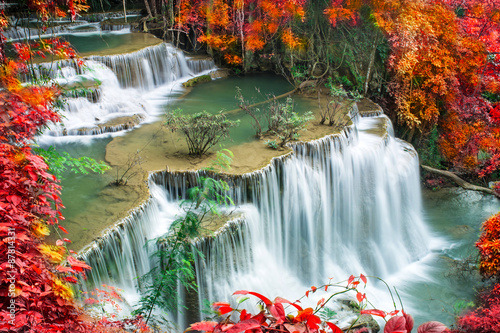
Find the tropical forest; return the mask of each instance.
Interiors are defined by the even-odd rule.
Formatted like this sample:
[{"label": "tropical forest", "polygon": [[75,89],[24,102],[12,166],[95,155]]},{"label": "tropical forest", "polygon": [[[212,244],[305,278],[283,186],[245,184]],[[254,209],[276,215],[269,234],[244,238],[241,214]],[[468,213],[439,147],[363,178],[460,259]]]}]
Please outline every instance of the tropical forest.
[{"label": "tropical forest", "polygon": [[5,0],[0,2],[0,332],[67,333],[88,332],[187,333],[500,333],[500,0]]}]

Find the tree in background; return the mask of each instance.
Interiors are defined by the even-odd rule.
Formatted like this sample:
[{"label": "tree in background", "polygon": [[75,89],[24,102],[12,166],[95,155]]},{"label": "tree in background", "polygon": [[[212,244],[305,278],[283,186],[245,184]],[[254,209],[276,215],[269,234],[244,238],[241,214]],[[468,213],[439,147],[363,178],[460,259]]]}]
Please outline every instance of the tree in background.
[{"label": "tree in background", "polygon": [[418,144],[420,140],[425,139],[437,124],[440,135],[439,143],[442,153],[450,165],[458,171],[471,173],[483,177],[490,175],[497,179],[500,162],[500,131],[498,117],[499,67],[499,42],[497,37],[500,32],[499,1],[477,1],[431,0],[343,1],[334,0],[325,12],[333,26],[344,20],[356,24],[361,8],[368,6],[376,22],[389,41],[390,53],[387,64],[391,77],[388,90],[395,103],[395,117],[405,129],[403,137]]}]

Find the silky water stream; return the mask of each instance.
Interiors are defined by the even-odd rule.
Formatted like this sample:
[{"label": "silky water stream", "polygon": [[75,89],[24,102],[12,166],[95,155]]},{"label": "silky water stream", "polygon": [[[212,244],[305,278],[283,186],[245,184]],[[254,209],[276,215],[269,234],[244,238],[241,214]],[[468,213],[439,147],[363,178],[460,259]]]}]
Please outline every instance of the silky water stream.
[{"label": "silky water stream", "polygon": [[[200,287],[198,301],[189,300],[190,312],[171,314],[171,318],[183,329],[189,321],[201,319],[196,313],[202,301],[229,301],[234,290],[243,289],[259,292],[271,298],[278,296],[296,300],[311,286],[327,282],[330,278],[339,281],[361,273],[380,277],[398,288],[407,311],[413,313],[419,322],[426,320],[440,320],[450,324],[452,316],[440,309],[451,309],[456,300],[472,296],[457,289],[458,281],[443,275],[449,270],[441,262],[461,258],[476,237],[479,223],[498,208],[498,201],[457,193],[436,200],[433,193],[426,193],[423,206],[419,180],[418,157],[410,145],[393,137],[390,121],[383,114],[372,117],[354,117],[353,124],[341,133],[308,143],[292,143],[293,155],[275,159],[267,168],[231,179],[233,197],[239,217],[211,236],[197,242],[196,246],[205,254],[205,259],[196,261],[197,282]],[[58,63],[52,76],[63,84],[89,84],[91,96],[69,97],[65,109],[64,125],[55,126],[39,140],[42,145],[52,145],[81,154],[101,158],[104,147],[113,135],[126,135],[121,127],[109,127],[103,131],[99,124],[118,117],[140,114],[145,122],[154,121],[171,99],[183,93],[179,83],[195,74],[207,72],[214,68],[210,61],[186,59],[183,54],[166,44],[159,44],[131,54],[89,57],[83,70],[70,63]],[[107,284],[122,288],[126,302],[132,307],[140,297],[137,278],[148,272],[155,263],[149,257],[148,240],[163,235],[179,211],[178,198],[186,194],[188,179],[196,179],[199,175],[158,172],[149,176],[150,199],[85,249],[80,255],[93,267],[84,289]],[[63,195],[69,216],[83,214],[97,204],[94,194],[104,189],[106,181],[98,176],[67,177]],[[371,279],[367,293],[377,307],[391,310],[391,300],[385,287]],[[76,236],[87,226],[75,223],[71,228]],[[97,234],[91,231],[82,239],[86,243]],[[455,223],[467,232],[453,233]],[[448,208],[456,217],[442,213]],[[196,88],[190,101],[197,101]],[[345,314],[339,320],[350,320]],[[212,92],[211,100],[218,99]]]}]

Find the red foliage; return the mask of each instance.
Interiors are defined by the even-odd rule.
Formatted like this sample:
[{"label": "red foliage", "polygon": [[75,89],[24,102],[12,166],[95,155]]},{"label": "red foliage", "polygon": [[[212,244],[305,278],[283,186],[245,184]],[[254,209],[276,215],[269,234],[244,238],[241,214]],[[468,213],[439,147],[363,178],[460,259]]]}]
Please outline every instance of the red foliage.
[{"label": "red foliage", "polygon": [[[330,322],[323,321],[316,315],[334,296],[348,292],[353,292],[357,295],[361,294],[356,288],[363,281],[366,286],[367,279],[363,274],[358,277],[351,276],[347,281],[347,285],[329,283],[318,288],[314,286],[304,294],[307,298],[310,292],[318,292],[324,288],[325,291],[336,288],[338,291],[319,300],[315,309],[311,308],[303,309],[296,304],[299,300],[293,303],[279,297],[272,302],[266,297],[260,294],[243,290],[235,292],[234,295],[252,295],[258,297],[266,307],[255,315],[250,314],[245,310],[240,310],[235,307],[229,312],[222,313],[221,308],[230,308],[228,303],[219,302],[213,303],[213,307],[218,310],[218,314],[221,318],[219,322],[212,321],[208,322],[204,321],[192,324],[186,331],[193,330],[202,330],[208,332],[220,333],[224,332],[237,333],[241,332],[250,333],[280,332],[287,333],[326,333],[328,328],[334,333],[341,333],[342,331],[338,326]],[[412,331],[414,322],[411,316],[403,312],[401,316],[395,316],[400,312],[396,310],[389,313],[376,309],[365,309],[366,303],[364,293],[362,299],[357,298],[361,309],[360,314],[369,314],[383,317],[392,316],[386,323],[384,333],[408,333]],[[428,322],[418,328],[418,333],[441,333],[447,331],[446,325],[436,322]],[[286,312],[283,303],[293,305],[297,311],[296,315]],[[358,332],[367,332],[370,330],[361,328]],[[235,321],[234,318],[240,319]],[[239,311],[240,315],[236,315]]]},{"label": "red foliage", "polygon": [[500,333],[500,284],[496,284],[492,289],[482,294],[480,298],[480,306],[472,312],[458,318],[457,321],[457,329],[451,331],[454,333]]},{"label": "red foliage", "polygon": [[228,65],[243,65],[245,50],[254,51],[262,50],[271,40],[280,40],[291,49],[302,46],[300,39],[294,35],[290,28],[286,28],[288,23],[295,19],[301,19],[305,16],[304,7],[307,0],[239,0],[234,1],[224,0],[182,0],[180,4],[180,11],[176,20],[177,28],[186,31],[192,30],[196,33],[198,41],[205,43],[211,48],[220,50]]},{"label": "red foliage", "polygon": [[[65,231],[58,223],[63,219],[61,212],[60,186],[57,179],[48,172],[48,167],[42,158],[34,154],[30,146],[34,136],[50,122],[59,122],[59,116],[53,107],[60,92],[55,86],[20,85],[18,74],[25,68],[24,64],[2,57],[0,61],[0,101],[2,105],[0,112],[0,286],[0,332],[98,332],[109,326],[118,327],[103,320],[99,321],[85,317],[83,311],[74,303],[74,293],[70,283],[77,283],[76,274],[82,274],[91,267],[69,255],[63,243],[70,241],[66,238],[53,245],[44,243],[42,239],[50,233],[50,228],[56,226]],[[40,55],[47,53],[63,57],[75,56],[69,45],[56,39],[51,39],[30,44],[14,44],[19,56],[18,60],[27,61],[36,53]],[[73,18],[79,10],[85,7],[83,0],[69,0],[41,1],[29,0],[26,4],[46,21],[51,15],[62,16],[69,13]],[[1,19],[0,30],[6,26],[8,21]]]},{"label": "red foliage", "polygon": [[500,277],[500,213],[493,216],[483,223],[482,229],[482,233],[476,245],[480,253],[480,266],[479,266],[481,274],[486,277],[491,277],[495,276]]}]

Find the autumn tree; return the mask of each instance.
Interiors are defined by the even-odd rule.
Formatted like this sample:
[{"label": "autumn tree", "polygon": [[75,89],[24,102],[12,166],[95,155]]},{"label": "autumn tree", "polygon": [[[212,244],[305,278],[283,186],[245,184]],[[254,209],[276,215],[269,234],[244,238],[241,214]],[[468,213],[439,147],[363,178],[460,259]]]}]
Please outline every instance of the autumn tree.
[{"label": "autumn tree", "polygon": [[[31,146],[35,137],[47,124],[60,121],[55,102],[61,93],[56,85],[20,84],[19,75],[28,69],[28,65],[33,56],[75,57],[75,53],[68,44],[56,39],[49,39],[13,44],[18,60],[9,59],[5,54],[6,41],[1,33],[8,27],[8,20],[3,14],[0,18],[0,97],[1,103],[0,118],[0,287],[2,291],[0,295],[0,331],[17,332],[101,332],[110,327],[123,328],[124,322],[114,323],[85,316],[81,308],[77,305],[72,284],[78,283],[77,276],[84,275],[89,266],[75,258],[75,254],[64,245],[71,241],[64,237],[65,229],[59,222],[64,219],[61,213],[63,206],[59,195],[61,189],[58,179],[49,172],[49,167],[41,156],[36,155]],[[39,17],[40,22],[46,22],[55,17],[69,16],[74,19],[78,11],[86,9],[84,0],[27,1],[24,9]],[[46,243],[43,239],[51,233],[56,233],[58,239],[55,244]]]}]

